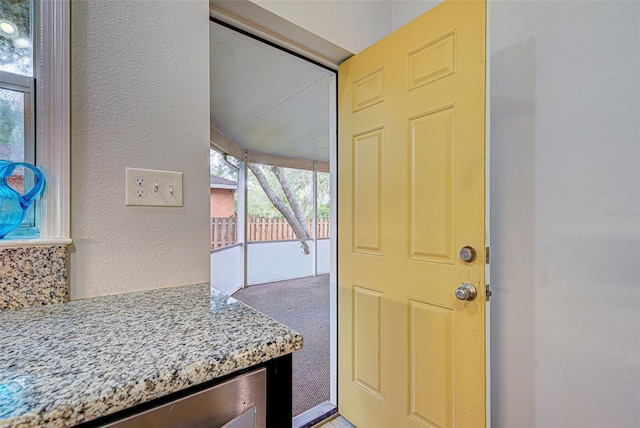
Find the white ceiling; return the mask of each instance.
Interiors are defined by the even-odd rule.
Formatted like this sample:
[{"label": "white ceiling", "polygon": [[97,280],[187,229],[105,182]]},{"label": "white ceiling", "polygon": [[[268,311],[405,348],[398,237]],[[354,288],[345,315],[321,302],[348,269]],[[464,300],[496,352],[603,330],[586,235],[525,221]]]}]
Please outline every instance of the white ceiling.
[{"label": "white ceiling", "polygon": [[334,73],[313,64],[215,23],[210,23],[211,125],[244,149],[254,151],[325,162],[329,162],[329,143],[330,79]]}]

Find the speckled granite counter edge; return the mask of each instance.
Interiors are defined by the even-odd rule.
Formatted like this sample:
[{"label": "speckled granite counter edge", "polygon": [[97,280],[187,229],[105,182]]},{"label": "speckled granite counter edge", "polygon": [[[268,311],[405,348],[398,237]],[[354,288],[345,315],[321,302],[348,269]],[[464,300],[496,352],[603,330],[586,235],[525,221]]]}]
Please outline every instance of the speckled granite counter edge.
[{"label": "speckled granite counter edge", "polygon": [[59,245],[50,246],[16,247],[0,247],[0,311],[67,302],[69,298],[68,274],[69,270],[69,254],[67,246]]},{"label": "speckled granite counter edge", "polygon": [[[176,368],[171,377],[164,377],[153,379],[144,379],[127,390],[114,391],[99,401],[91,403],[87,407],[70,405],[53,407],[44,415],[32,413],[19,416],[10,420],[10,424],[5,425],[0,420],[0,428],[9,427],[13,428],[34,427],[70,427],[148,402],[199,384],[203,383],[302,349],[303,343],[302,336],[298,334],[283,338],[275,343],[258,347],[254,347],[230,356],[224,363],[199,362],[183,368]],[[165,385],[164,389],[155,389],[152,394],[147,390],[149,382]]]},{"label": "speckled granite counter edge", "polygon": [[[40,378],[46,394],[29,409],[0,421],[0,427],[72,426],[129,408],[299,350],[303,347],[303,339],[300,334],[257,311],[212,289],[207,283],[128,294],[107,296],[45,307],[0,313],[0,321],[9,322],[16,327],[0,332],[0,340],[12,344],[19,354],[5,349],[4,358],[0,349],[0,369],[5,368],[21,376]],[[168,343],[162,322],[173,318],[157,319],[158,313],[169,313],[179,317],[182,323],[169,325],[175,333]],[[87,337],[83,323],[99,319],[105,334]],[[119,337],[124,339],[116,343],[119,354],[135,359],[112,361],[107,346]],[[56,343],[75,352],[73,359],[49,352]],[[66,373],[64,378],[51,377],[41,370],[43,360],[47,366]],[[123,317],[138,320],[129,324],[129,330],[120,326],[114,331],[114,321]],[[179,341],[167,355],[155,360],[147,355],[156,356],[177,337]],[[104,367],[98,371],[99,379],[84,383],[88,373],[95,380],[95,367]],[[60,388],[71,388],[73,395],[60,394]],[[0,377],[6,382],[13,378],[0,370]],[[79,334],[86,337],[79,342],[69,339]],[[149,331],[149,323],[162,324]],[[106,337],[116,330],[120,335]],[[49,343],[41,345],[43,337]],[[137,355],[126,346],[135,348]],[[20,355],[19,360],[10,355]],[[206,333],[199,336],[200,329]],[[60,331],[63,325],[67,331]],[[60,323],[50,321],[60,319]]]}]

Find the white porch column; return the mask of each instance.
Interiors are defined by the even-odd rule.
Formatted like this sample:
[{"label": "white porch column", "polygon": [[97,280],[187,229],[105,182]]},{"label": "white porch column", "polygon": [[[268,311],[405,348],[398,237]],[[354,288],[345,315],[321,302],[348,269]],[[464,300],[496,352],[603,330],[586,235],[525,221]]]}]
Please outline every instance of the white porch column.
[{"label": "white porch column", "polygon": [[239,284],[241,288],[245,288],[247,285],[247,255],[248,251],[247,244],[247,199],[247,151],[243,151],[242,159],[240,161],[238,175],[238,210],[236,230],[237,236],[237,242],[242,244],[242,252],[239,265]]},{"label": "white porch column", "polygon": [[317,163],[315,160],[313,163],[312,181],[313,185],[312,199],[313,197],[312,205],[313,209],[312,220],[312,232],[314,253],[313,262],[313,277],[317,276],[318,255],[317,236]]}]

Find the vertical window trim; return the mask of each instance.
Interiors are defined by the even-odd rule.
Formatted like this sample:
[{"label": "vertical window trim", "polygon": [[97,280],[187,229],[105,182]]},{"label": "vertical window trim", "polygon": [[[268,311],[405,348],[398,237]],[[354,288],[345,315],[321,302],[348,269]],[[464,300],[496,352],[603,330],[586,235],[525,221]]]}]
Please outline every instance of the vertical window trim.
[{"label": "vertical window trim", "polygon": [[40,238],[44,240],[62,240],[61,244],[70,242],[70,83],[70,0],[47,0],[36,2],[36,15],[34,30],[34,46],[37,50],[36,61],[34,65],[34,74],[36,78],[36,145],[37,164],[43,171],[47,179],[47,188],[41,203]]}]

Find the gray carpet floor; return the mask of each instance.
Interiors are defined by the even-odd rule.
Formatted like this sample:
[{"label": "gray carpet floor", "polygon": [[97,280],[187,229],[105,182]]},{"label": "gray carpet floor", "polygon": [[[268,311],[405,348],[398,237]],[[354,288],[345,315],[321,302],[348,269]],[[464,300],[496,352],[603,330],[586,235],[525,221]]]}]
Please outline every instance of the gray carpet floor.
[{"label": "gray carpet floor", "polygon": [[329,400],[330,387],[329,320],[329,274],[251,286],[236,292],[233,297],[253,307],[261,312],[301,333],[304,338],[304,348],[293,354],[293,417],[317,405]]}]

